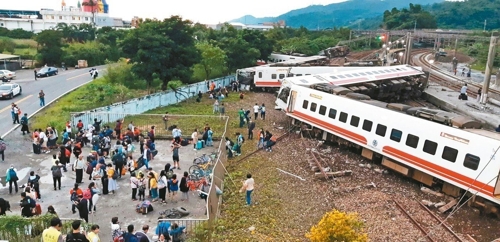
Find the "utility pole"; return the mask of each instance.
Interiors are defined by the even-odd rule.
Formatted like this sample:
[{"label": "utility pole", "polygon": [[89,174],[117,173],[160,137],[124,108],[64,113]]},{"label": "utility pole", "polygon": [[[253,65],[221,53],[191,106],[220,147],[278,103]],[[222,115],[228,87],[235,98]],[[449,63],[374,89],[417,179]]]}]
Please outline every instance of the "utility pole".
[{"label": "utility pole", "polygon": [[456,57],[457,49],[458,42],[458,38],[456,38],[455,41],[454,53],[454,57]]},{"label": "utility pole", "polygon": [[480,102],[483,105],[487,103],[487,99],[492,70],[493,68],[493,63],[495,56],[495,49],[498,41],[498,37],[494,36],[492,36],[490,42],[488,57],[487,62],[484,79],[483,84],[482,93],[481,97]]},{"label": "utility pole", "polygon": [[487,19],[486,21],[485,19],[484,24],[483,32],[486,32]]},{"label": "utility pole", "polygon": [[410,62],[411,58],[411,54],[413,42],[412,39],[412,33],[408,33],[408,40],[406,42],[407,47],[406,52],[407,56],[406,54],[405,64],[409,65],[411,61]]},{"label": "utility pole", "polygon": [[415,20],[414,27],[414,32],[416,35],[416,32],[417,20]]},{"label": "utility pole", "polygon": [[351,44],[352,30],[350,31],[349,42],[349,46]]}]

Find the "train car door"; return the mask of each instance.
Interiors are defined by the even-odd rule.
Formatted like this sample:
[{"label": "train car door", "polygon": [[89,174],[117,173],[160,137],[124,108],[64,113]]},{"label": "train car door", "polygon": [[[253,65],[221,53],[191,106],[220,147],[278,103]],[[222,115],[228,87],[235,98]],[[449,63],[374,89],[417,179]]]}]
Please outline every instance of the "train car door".
[{"label": "train car door", "polygon": [[297,91],[293,90],[294,91],[291,91],[290,99],[288,105],[289,103],[288,108],[288,112],[293,113],[294,111],[294,107],[296,102],[297,96]]}]

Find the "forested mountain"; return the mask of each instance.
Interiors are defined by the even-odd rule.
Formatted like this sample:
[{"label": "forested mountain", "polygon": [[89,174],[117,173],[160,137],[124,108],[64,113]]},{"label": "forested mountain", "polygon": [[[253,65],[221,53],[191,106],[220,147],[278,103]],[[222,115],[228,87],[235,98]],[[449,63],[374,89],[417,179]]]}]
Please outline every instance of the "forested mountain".
[{"label": "forested mountain", "polygon": [[256,24],[266,22],[276,22],[279,20],[284,20],[287,26],[296,28],[303,26],[309,29],[323,29],[350,25],[357,26],[357,23],[364,19],[380,16],[386,10],[390,10],[395,7],[396,8],[406,7],[413,2],[423,5],[443,2],[445,0],[348,0],[348,1],[326,5],[312,5],[308,7],[291,11],[276,17],[256,18],[252,16],[248,15],[238,19],[232,20],[228,22],[238,22],[248,24]]},{"label": "forested mountain", "polygon": [[483,29],[485,20],[487,21],[486,28],[488,30],[500,28],[500,0],[468,0],[461,2],[445,2],[424,7],[427,10],[436,17],[439,28],[474,29]]}]

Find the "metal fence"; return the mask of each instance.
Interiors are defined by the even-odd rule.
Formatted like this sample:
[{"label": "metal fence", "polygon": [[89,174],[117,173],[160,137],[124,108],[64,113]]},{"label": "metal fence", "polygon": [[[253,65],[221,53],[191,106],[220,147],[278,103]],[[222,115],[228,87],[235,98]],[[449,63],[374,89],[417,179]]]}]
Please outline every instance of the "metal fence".
[{"label": "metal fence", "polygon": [[[195,96],[200,92],[205,93],[209,90],[205,81],[203,81],[178,88],[175,92],[171,90],[165,92],[157,93],[119,103],[117,103],[107,106],[81,112],[81,113],[96,112],[102,112],[118,114],[126,113],[131,114],[136,114],[143,113],[156,108],[178,103]],[[208,80],[209,83],[214,82],[218,88],[218,85],[225,86],[230,85],[230,82],[235,79],[234,76],[226,76],[216,79]]]}]

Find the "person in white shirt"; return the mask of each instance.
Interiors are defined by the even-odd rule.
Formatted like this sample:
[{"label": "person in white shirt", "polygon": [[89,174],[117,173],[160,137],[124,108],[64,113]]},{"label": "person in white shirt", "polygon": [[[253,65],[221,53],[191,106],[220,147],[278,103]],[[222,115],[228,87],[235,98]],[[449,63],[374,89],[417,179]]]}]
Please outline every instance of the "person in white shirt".
[{"label": "person in white shirt", "polygon": [[244,181],[243,184],[242,188],[240,189],[240,193],[244,191],[246,191],[246,201],[247,205],[251,205],[251,193],[253,192],[254,188],[254,179],[253,179],[251,174],[247,174],[247,180]]},{"label": "person in white shirt", "polygon": [[257,120],[260,108],[260,107],[256,102],[254,106],[253,105],[254,116],[254,120]]},{"label": "person in white shirt", "polygon": [[40,143],[41,147],[41,149],[45,151],[45,153],[50,153],[50,151],[47,146],[48,138],[46,134],[44,133],[46,132],[41,131],[39,134]]},{"label": "person in white shirt", "polygon": [[194,129],[194,132],[193,132],[191,137],[193,141],[194,146],[194,150],[197,150],[198,136],[198,134],[197,129]]},{"label": "person in white shirt", "polygon": [[134,128],[133,121],[131,121],[128,126],[128,130],[129,129],[132,131],[134,131]]},{"label": "person in white shirt", "polygon": [[84,158],[83,155],[80,154],[78,158],[75,162],[73,166],[73,168],[76,174],[76,183],[79,184],[84,182],[82,182],[83,176],[83,172],[84,166],[85,166],[87,162],[82,158]]},{"label": "person in white shirt", "polygon": [[182,135],[181,131],[182,132],[178,127],[175,127],[172,131],[172,135],[176,141],[176,142],[180,143],[180,140]]}]

